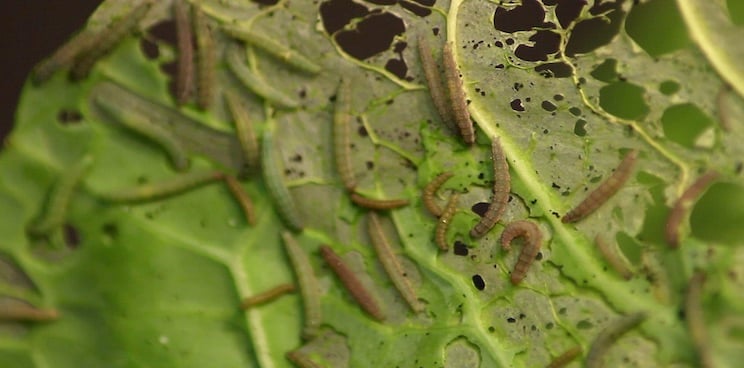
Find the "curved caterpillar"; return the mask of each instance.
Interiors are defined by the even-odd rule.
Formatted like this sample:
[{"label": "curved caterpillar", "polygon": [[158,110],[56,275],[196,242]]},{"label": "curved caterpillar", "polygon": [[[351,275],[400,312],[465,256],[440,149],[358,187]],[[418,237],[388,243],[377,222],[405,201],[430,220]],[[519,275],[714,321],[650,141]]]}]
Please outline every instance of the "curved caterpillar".
[{"label": "curved caterpillar", "polygon": [[50,191],[45,210],[38,220],[28,228],[29,235],[40,236],[46,235],[55,230],[61,228],[66,218],[70,201],[73,194],[84,174],[93,162],[93,156],[85,156],[71,167],[66,174],[59,177]]},{"label": "curved caterpillar", "polygon": [[689,281],[684,303],[685,311],[685,315],[692,340],[697,350],[701,367],[708,368],[714,367],[713,353],[710,347],[705,318],[702,307],[702,289],[706,279],[706,275],[703,271],[697,270]]},{"label": "curved caterpillar", "polygon": [[364,311],[379,321],[383,321],[385,317],[377,301],[372,294],[368,291],[350,268],[345,263],[340,256],[335,253],[332,248],[326,245],[321,245],[320,252],[322,257],[337,276],[345,287]]},{"label": "curved caterpillar", "polygon": [[419,300],[402,267],[397,257],[393,252],[383,231],[380,222],[379,216],[375,212],[370,212],[368,216],[368,232],[380,262],[396,288],[414,312],[418,313],[423,311],[423,305]]},{"label": "curved caterpillar", "polygon": [[290,192],[283,182],[283,173],[281,168],[276,164],[277,158],[274,151],[273,130],[273,125],[269,124],[263,135],[262,143],[261,164],[263,176],[270,196],[275,203],[277,211],[288,227],[297,232],[302,231],[304,226]]},{"label": "curved caterpillar", "polygon": [[351,201],[357,205],[368,209],[379,210],[385,210],[398,208],[406,206],[409,204],[409,201],[405,199],[392,199],[386,200],[372,199],[364,197],[353,191],[350,195]]},{"label": "curved caterpillar", "polygon": [[259,168],[259,146],[258,139],[252,125],[253,125],[246,109],[241,105],[240,100],[237,94],[230,91],[226,91],[225,96],[228,108],[233,118],[238,139],[245,160],[249,171],[253,171]]},{"label": "curved caterpillar", "polygon": [[285,294],[295,291],[295,285],[288,283],[284,283],[286,284],[281,284],[270,289],[250,297],[244,299],[241,303],[241,309],[248,309],[272,301],[277,298]]},{"label": "curved caterpillar", "polygon": [[233,73],[244,86],[255,94],[268,101],[278,108],[291,109],[295,108],[299,105],[290,97],[277,90],[261,78],[252,72],[246,64],[241,53],[242,49],[235,47],[230,47],[227,52],[226,59],[228,66]]},{"label": "curved caterpillar", "polygon": [[554,359],[551,362],[546,368],[561,368],[565,366],[571,362],[583,352],[581,346],[575,346],[570,348]]},{"label": "curved caterpillar", "polygon": [[237,200],[241,207],[246,218],[247,223],[251,226],[255,226],[256,222],[256,216],[254,207],[253,203],[248,195],[242,187],[236,178],[230,175],[224,175],[224,179],[230,191]]},{"label": "curved caterpillar", "polygon": [[710,170],[701,176],[689,187],[682,194],[677,200],[668,216],[665,228],[665,236],[667,243],[673,248],[679,247],[680,228],[682,223],[694,201],[704,192],[711,183],[720,176],[715,170]]},{"label": "curved caterpillar", "polygon": [[511,180],[508,165],[500,143],[500,138],[492,139],[492,155],[494,175],[493,197],[486,213],[470,232],[471,237],[476,238],[484,236],[498,221],[505,211],[511,189],[510,182]]},{"label": "curved caterpillar", "polygon": [[511,282],[515,285],[519,284],[525,277],[530,266],[534,261],[541,247],[542,234],[537,225],[531,221],[523,220],[519,220],[508,224],[502,233],[500,240],[503,249],[507,251],[511,249],[511,241],[515,238],[521,236],[525,238],[525,243],[522,251],[520,254],[514,270],[511,275]]},{"label": "curved caterpillar", "polygon": [[589,350],[586,357],[585,364],[586,368],[596,368],[603,367],[602,357],[615,341],[620,337],[638,325],[646,319],[646,314],[642,312],[638,312],[630,315],[624,316],[610,324],[596,337]]},{"label": "curved caterpillar", "polygon": [[466,98],[462,81],[459,76],[457,66],[452,49],[452,45],[448,42],[444,47],[443,56],[443,62],[452,111],[452,115],[459,129],[461,135],[465,143],[469,145],[473,144],[475,141],[474,129],[467,106]]},{"label": "curved caterpillar", "polygon": [[196,188],[209,183],[223,179],[225,175],[222,172],[210,170],[208,171],[199,171],[181,174],[163,181],[130,187],[108,192],[103,192],[96,194],[99,198],[110,202],[119,203],[127,203],[148,201],[161,199],[182,193],[187,190]]},{"label": "curved caterpillar", "polygon": [[450,197],[446,206],[444,210],[439,218],[435,231],[435,240],[440,250],[444,251],[448,251],[448,246],[446,237],[446,233],[450,223],[457,209],[458,202],[460,194],[458,193],[453,193]]},{"label": "curved caterpillar", "polygon": [[418,51],[421,62],[424,75],[428,85],[430,95],[436,109],[439,114],[442,121],[448,126],[452,126],[452,117],[449,108],[447,95],[444,90],[443,83],[435,62],[432,56],[430,47],[426,38],[423,33],[418,35],[417,43]]},{"label": "curved caterpillar", "polygon": [[212,103],[216,81],[215,65],[217,56],[211,27],[210,27],[207,17],[199,7],[193,7],[193,22],[194,32],[196,36],[197,50],[197,72],[198,76],[197,97],[197,103],[199,107],[205,110],[209,109]]},{"label": "curved caterpillar", "polygon": [[189,4],[184,0],[176,0],[173,4],[173,14],[176,28],[176,32],[178,52],[178,64],[176,84],[176,99],[178,104],[181,105],[187,102],[193,93],[194,87],[194,59],[193,36],[191,26],[191,9]]},{"label": "curved caterpillar", "polygon": [[425,186],[423,193],[423,201],[424,205],[431,214],[438,217],[442,214],[443,209],[436,204],[435,198],[435,194],[438,189],[450,178],[455,175],[451,172],[443,172]]},{"label": "curved caterpillar", "polygon": [[619,274],[626,280],[632,279],[633,273],[626,263],[612,246],[606,242],[602,236],[598,234],[595,238],[595,242],[600,252],[609,265]]},{"label": "curved caterpillar", "polygon": [[342,78],[337,91],[335,109],[334,107],[333,126],[334,156],[337,170],[345,187],[349,191],[353,191],[357,184],[356,178],[354,177],[353,166],[351,160],[350,128],[349,123],[351,116],[349,111],[351,106],[351,93],[349,79]]},{"label": "curved caterpillar", "polygon": [[611,175],[594,190],[578,205],[563,216],[561,220],[564,223],[576,222],[584,218],[595,211],[615,194],[631,175],[638,156],[638,151],[632,150],[626,154],[626,155],[612,175]]},{"label": "curved caterpillar", "polygon": [[297,243],[289,232],[283,231],[281,236],[298,282],[304,308],[305,316],[305,325],[303,331],[303,338],[308,339],[317,336],[322,320],[320,287],[307,254]]},{"label": "curved caterpillar", "polygon": [[310,59],[299,53],[275,41],[271,38],[262,35],[250,29],[234,26],[223,26],[223,30],[228,34],[233,37],[243,41],[261,50],[292,67],[298,70],[312,74],[316,74],[321,71],[321,67]]},{"label": "curved caterpillar", "polygon": [[139,23],[144,17],[150,9],[153,4],[150,0],[143,2],[138,6],[120,19],[113,22],[106,28],[97,33],[93,41],[94,45],[89,50],[78,57],[71,71],[71,76],[73,80],[80,80],[86,78],[97,61],[113,50],[116,45],[135,30]]}]

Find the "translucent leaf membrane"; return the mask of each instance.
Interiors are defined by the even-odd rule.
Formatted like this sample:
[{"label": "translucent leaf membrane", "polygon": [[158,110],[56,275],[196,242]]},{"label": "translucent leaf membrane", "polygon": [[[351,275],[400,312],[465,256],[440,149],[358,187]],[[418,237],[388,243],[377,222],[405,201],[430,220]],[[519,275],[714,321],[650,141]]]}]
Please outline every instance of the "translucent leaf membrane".
[{"label": "translucent leaf membrane", "polygon": [[[215,96],[208,112],[189,103],[177,108],[163,65],[176,60],[174,46],[156,39],[157,57],[147,59],[133,35],[94,67],[88,79],[72,84],[61,70],[46,83],[25,88],[14,130],[0,156],[0,248],[4,267],[26,276],[0,277],[0,293],[61,312],[58,321],[41,325],[0,322],[0,362],[10,366],[124,366],[201,367],[205,366],[290,367],[296,364],[342,367],[541,367],[577,345],[586,353],[598,337],[611,342],[599,359],[607,366],[697,366],[698,357],[684,318],[684,292],[694,272],[706,272],[707,279],[699,294],[715,364],[731,364],[740,359],[744,320],[741,219],[743,137],[741,98],[721,81],[707,50],[693,46],[696,30],[671,0],[629,1],[429,1],[327,0],[318,2],[210,1],[194,3],[211,21],[217,53]],[[248,176],[242,186],[255,202],[256,224],[250,227],[227,187],[219,181],[157,201],[126,205],[108,203],[96,193],[165,180],[176,175],[161,147],[101,114],[90,104],[100,83],[116,83],[159,108],[137,106],[139,115],[167,111],[167,122],[188,122],[170,129],[187,149],[192,171],[211,169],[237,175],[241,168],[238,142],[222,91],[236,91],[260,134],[271,127],[278,170],[275,182],[286,186],[305,229],[294,236],[319,282],[322,321],[318,332],[305,337],[301,292],[243,311],[240,300],[296,279],[279,234],[287,230],[259,172]],[[424,311],[414,312],[396,289],[371,246],[363,209],[352,203],[335,167],[332,123],[337,89],[342,76],[351,85],[349,151],[356,192],[369,198],[409,200],[410,205],[380,213],[387,240]],[[450,41],[476,132],[475,145],[468,147],[441,121],[428,92],[416,45],[418,35],[426,34],[440,72],[443,45]],[[72,194],[63,227],[45,237],[30,236],[25,229],[43,212],[53,184],[86,154],[95,161]],[[507,223],[529,219],[543,236],[540,250],[519,286],[509,282],[520,252],[504,252],[498,240]],[[500,221],[481,239],[468,236],[492,200],[494,173],[490,141],[499,137],[512,179],[509,198]],[[626,183],[591,215],[575,224],[563,224],[560,219],[609,177],[630,150],[638,150],[638,162]],[[369,318],[323,261],[318,250],[324,245],[334,250],[384,310],[384,322]],[[680,248],[670,249],[663,236],[671,206],[691,183],[710,168],[722,174],[690,207],[679,226]],[[272,38],[323,69],[316,75],[297,71],[281,57],[232,39],[220,26],[235,26]],[[425,209],[421,195],[426,184],[447,170],[454,174],[434,195],[441,207],[456,193],[460,198],[443,237],[449,250],[440,252],[433,237],[438,220]],[[229,69],[224,57],[227,50],[237,51],[246,70],[296,102],[296,106],[276,106],[242,85]],[[593,242],[599,234],[628,260],[635,276],[627,281],[610,266]],[[648,318],[615,340],[605,338],[613,322],[643,312]],[[90,22],[92,32],[125,11],[121,2],[107,1]],[[140,25],[141,29],[170,17],[169,1],[158,2]],[[732,27],[739,27],[736,6],[729,1]]]}]

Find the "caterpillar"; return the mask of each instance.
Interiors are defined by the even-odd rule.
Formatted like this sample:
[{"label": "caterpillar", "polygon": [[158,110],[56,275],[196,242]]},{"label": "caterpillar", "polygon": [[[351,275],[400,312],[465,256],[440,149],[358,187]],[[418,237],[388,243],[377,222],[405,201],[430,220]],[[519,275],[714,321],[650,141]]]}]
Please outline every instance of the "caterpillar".
[{"label": "caterpillar", "polygon": [[590,368],[598,368],[603,366],[602,358],[606,352],[617,339],[641,323],[647,318],[646,313],[642,312],[638,312],[620,318],[612,323],[603,330],[599,334],[592,343],[585,360],[585,367]]},{"label": "caterpillar", "polygon": [[132,111],[120,105],[122,102],[114,98],[107,98],[107,95],[101,94],[94,94],[93,98],[96,105],[120,123],[129,129],[147,138],[157,144],[167,153],[174,168],[179,171],[184,171],[190,166],[190,162],[188,153],[179,140],[164,126],[153,124],[147,119],[142,119],[136,111]]},{"label": "caterpillar", "polygon": [[419,313],[424,309],[423,305],[419,300],[402,267],[397,257],[393,252],[382,229],[379,216],[374,212],[370,212],[368,216],[368,230],[373,246],[384,269],[392,281],[396,288],[414,312]]},{"label": "caterpillar", "polygon": [[86,78],[92,69],[96,62],[113,50],[120,41],[133,32],[150,9],[153,3],[149,0],[143,2],[129,13],[120,19],[113,22],[105,29],[98,32],[95,38],[93,46],[86,52],[78,56],[71,71],[71,76],[73,80],[81,80]]},{"label": "caterpillar", "polygon": [[475,142],[475,138],[473,126],[467,106],[466,98],[462,82],[459,76],[457,65],[454,56],[451,43],[447,43],[444,47],[443,56],[443,62],[452,111],[452,116],[460,131],[461,136],[466,144],[470,145]]},{"label": "caterpillar", "polygon": [[284,283],[286,284],[281,284],[261,293],[244,299],[241,303],[241,309],[248,309],[274,300],[288,293],[295,291],[295,285],[288,283]]},{"label": "caterpillar", "polygon": [[316,277],[307,254],[298,244],[289,232],[283,231],[281,235],[284,244],[297,280],[304,308],[305,320],[305,325],[303,329],[303,338],[308,339],[317,336],[322,321],[320,285]]},{"label": "caterpillar", "polygon": [[80,181],[87,170],[91,165],[93,161],[93,156],[84,156],[82,159],[70,167],[65,175],[60,176],[49,192],[48,200],[45,210],[35,223],[31,225],[28,229],[29,234],[35,236],[43,236],[47,235],[53,231],[61,228],[67,216],[67,213],[72,196]]},{"label": "caterpillar", "polygon": [[19,321],[42,322],[46,322],[53,321],[59,318],[59,312],[55,309],[40,309],[27,304],[19,300],[14,300],[13,304],[5,302],[0,307],[0,321]]},{"label": "caterpillar", "polygon": [[280,216],[288,227],[297,232],[302,231],[304,225],[302,220],[299,215],[296,205],[288,189],[285,185],[282,178],[283,174],[282,169],[276,164],[277,158],[275,154],[273,139],[274,129],[273,124],[268,124],[268,128],[264,131],[262,142],[261,164],[263,176],[270,196],[276,205],[277,210]]},{"label": "caterpillar", "polygon": [[438,189],[449,179],[455,175],[451,172],[443,172],[425,186],[423,193],[423,201],[424,205],[431,214],[438,217],[442,214],[442,209],[435,201],[435,194]]},{"label": "caterpillar", "polygon": [[435,240],[440,250],[444,251],[448,251],[448,246],[446,236],[447,230],[452,219],[457,209],[458,202],[460,194],[458,193],[453,193],[450,197],[446,206],[440,217],[436,226],[435,233]]},{"label": "caterpillar", "polygon": [[322,366],[312,361],[309,357],[297,350],[286,353],[286,358],[300,368],[323,368]]},{"label": "caterpillar", "polygon": [[626,280],[632,279],[633,273],[624,260],[611,245],[606,242],[599,233],[595,238],[595,242],[599,251],[611,267]]},{"label": "caterpillar", "polygon": [[193,7],[193,26],[196,37],[197,51],[197,73],[198,77],[197,100],[197,105],[204,110],[208,110],[212,103],[216,81],[216,72],[215,68],[217,55],[211,27],[205,14],[199,7]]},{"label": "caterpillar", "polygon": [[352,192],[350,196],[351,201],[357,205],[368,209],[379,210],[385,210],[398,208],[406,206],[409,204],[409,201],[405,199],[394,199],[384,200],[372,199],[362,196],[355,192]]},{"label": "caterpillar", "polygon": [[707,189],[709,185],[720,176],[715,170],[710,170],[701,176],[689,187],[682,194],[677,200],[668,216],[665,228],[665,236],[667,243],[673,248],[679,247],[680,228],[682,223],[694,201]]},{"label": "caterpillar", "polygon": [[702,307],[702,289],[705,283],[706,275],[703,271],[697,270],[690,279],[684,303],[687,325],[693,342],[696,347],[700,362],[700,366],[706,368],[710,368],[714,367],[713,360],[713,353],[710,346],[705,319]]},{"label": "caterpillar", "polygon": [[271,38],[262,35],[244,27],[230,26],[223,26],[223,30],[231,36],[247,43],[263,51],[277,59],[298,70],[311,74],[318,74],[321,70],[320,66],[305,56],[275,41]]},{"label": "caterpillar", "polygon": [[354,174],[351,159],[350,127],[349,122],[351,116],[349,111],[351,106],[351,93],[349,79],[342,78],[337,91],[336,102],[334,110],[333,125],[334,155],[337,170],[345,187],[349,191],[353,191],[357,184]]},{"label": "caterpillar", "polygon": [[208,171],[197,171],[178,175],[174,177],[155,183],[150,183],[116,190],[108,192],[103,192],[97,193],[97,197],[108,202],[119,203],[132,203],[156,200],[167,198],[181,193],[187,190],[194,189],[206,184],[220,180],[223,180],[225,176],[222,172],[210,170]]},{"label": "caterpillar", "polygon": [[361,307],[367,313],[379,321],[383,321],[385,317],[378,303],[371,293],[367,290],[351,269],[345,263],[340,256],[335,253],[327,244],[320,247],[320,253],[323,258],[355,300]]},{"label": "caterpillar", "polygon": [[33,70],[32,75],[32,80],[35,85],[39,85],[45,82],[60,69],[70,67],[78,56],[89,51],[93,46],[94,48],[97,34],[88,29],[84,29],[75,35],[58,49],[48,58],[39,63]]},{"label": "caterpillar", "polygon": [[224,175],[224,179],[230,191],[237,200],[241,207],[243,211],[246,218],[247,223],[251,226],[255,226],[256,222],[256,216],[254,206],[250,198],[240,184],[236,178],[230,175]]},{"label": "caterpillar", "polygon": [[427,40],[422,32],[418,37],[417,41],[418,51],[427,84],[428,84],[429,92],[435,107],[440,116],[441,120],[448,126],[452,126],[452,118],[448,104],[447,95],[443,88],[443,83],[435,62],[431,54],[431,49]]},{"label": "caterpillar", "polygon": [[194,58],[193,35],[191,25],[191,6],[184,0],[176,0],[173,4],[173,12],[176,30],[178,53],[178,64],[176,84],[176,100],[179,105],[185,104],[192,96],[194,89]]},{"label": "caterpillar", "polygon": [[530,266],[534,261],[541,247],[542,234],[537,225],[533,222],[525,220],[519,220],[508,224],[502,233],[500,240],[503,249],[507,251],[511,249],[511,241],[518,236],[524,237],[525,241],[523,249],[520,254],[514,270],[511,275],[511,283],[515,285],[519,284],[525,277]]},{"label": "caterpillar", "polygon": [[279,91],[269,84],[264,80],[250,70],[246,64],[241,53],[242,49],[234,46],[228,49],[226,59],[228,66],[233,73],[244,86],[251,91],[262,98],[270,102],[277,108],[290,109],[296,108],[298,104],[295,100]]},{"label": "caterpillar", "polygon": [[572,361],[582,353],[582,349],[581,346],[575,346],[567,350],[557,357],[551,361],[547,368],[561,368],[572,362]]},{"label": "caterpillar", "polygon": [[612,175],[611,175],[594,190],[578,205],[563,216],[561,220],[564,223],[576,222],[584,218],[595,211],[614,195],[627,180],[630,176],[637,160],[638,154],[638,150],[631,150],[623,159]]},{"label": "caterpillar", "polygon": [[500,138],[492,139],[492,157],[494,176],[493,196],[486,213],[476,225],[470,230],[470,236],[476,238],[484,236],[498,221],[505,211],[511,189],[510,182],[511,180],[508,165],[500,143]]},{"label": "caterpillar", "polygon": [[258,139],[254,130],[252,122],[245,108],[241,105],[240,100],[237,94],[228,90],[225,94],[227,105],[232,115],[234,122],[238,139],[247,167],[248,171],[253,171],[260,167],[259,158],[259,146]]}]

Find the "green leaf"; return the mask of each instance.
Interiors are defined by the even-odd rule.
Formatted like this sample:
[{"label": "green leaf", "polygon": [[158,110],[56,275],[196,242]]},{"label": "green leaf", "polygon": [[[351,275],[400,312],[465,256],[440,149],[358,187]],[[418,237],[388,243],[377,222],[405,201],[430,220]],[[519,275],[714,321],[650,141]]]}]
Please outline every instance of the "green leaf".
[{"label": "green leaf", "polygon": [[[700,334],[686,323],[685,291],[695,270],[707,273],[701,299],[706,344],[718,366],[733,366],[741,359],[744,340],[744,244],[740,225],[744,217],[742,94],[732,56],[743,51],[735,41],[724,41],[742,31],[720,1],[707,6],[684,0],[582,2],[525,0],[518,4],[473,0],[420,5],[404,2],[383,6],[374,1],[283,1],[268,6],[246,1],[193,2],[211,19],[218,51],[216,97],[210,111],[201,111],[194,103],[176,107],[163,66],[176,60],[173,46],[151,35],[126,38],[110,55],[99,61],[88,79],[73,84],[62,69],[44,84],[24,86],[15,126],[0,155],[0,313],[11,299],[61,313],[54,322],[0,321],[0,362],[7,366],[292,367],[289,358],[334,367],[543,367],[566,350],[580,345],[583,360],[596,338],[622,317],[643,311],[649,317],[610,346],[603,360],[607,366],[697,366]],[[320,284],[322,324],[319,335],[303,341],[303,301],[297,292],[243,312],[240,300],[297,279],[279,236],[287,227],[261,173],[244,173],[240,149],[222,93],[238,91],[257,132],[272,131],[280,181],[287,185],[305,229],[294,236],[307,255]],[[336,90],[341,76],[351,83],[351,159],[359,193],[370,198],[406,198],[412,204],[381,215],[382,227],[425,311],[412,313],[372,250],[365,211],[352,204],[335,168],[332,126]],[[258,222],[251,228],[227,187],[218,181],[166,198],[129,204],[109,204],[102,193],[176,177],[168,152],[118,120],[142,119],[169,132],[189,155],[191,171],[220,169],[230,175],[251,174],[242,184],[254,203]],[[444,43],[451,41],[478,134],[471,148],[441,121],[431,101],[415,46],[418,34],[429,38],[437,61]],[[500,138],[511,172],[511,197],[502,220],[481,240],[467,235],[492,193],[491,139]],[[629,180],[597,211],[577,224],[563,224],[560,218],[611,174],[628,150],[638,150],[639,160]],[[537,224],[544,238],[540,254],[518,286],[509,281],[523,244],[510,252],[502,251],[498,236],[509,222],[527,219]],[[338,252],[385,311],[385,322],[373,320],[357,305],[317,252],[324,243]],[[436,194],[441,206],[454,191],[462,194],[446,235],[451,250],[440,252],[433,239],[437,219],[426,212],[420,198],[425,185],[444,170],[456,173]],[[63,211],[65,225],[40,236],[26,230],[46,214],[55,185],[88,155],[94,159]],[[721,177],[695,201],[678,230],[683,240],[677,249],[665,243],[665,225],[676,200],[706,170],[717,170]],[[219,30],[222,25],[272,37],[272,42],[245,48],[246,72],[265,86],[241,85],[223,56],[246,47]],[[97,32],[133,6],[123,1],[106,1],[86,27]],[[593,242],[600,234],[635,272],[627,281],[609,265]],[[158,1],[141,25],[146,28],[170,17],[169,1]],[[144,36],[157,44],[158,56],[147,58],[139,43]],[[113,107],[103,110],[94,102],[104,91]],[[292,55],[304,55],[298,66],[285,63]],[[662,35],[646,35],[661,26]],[[294,104],[275,105],[285,97]]]}]

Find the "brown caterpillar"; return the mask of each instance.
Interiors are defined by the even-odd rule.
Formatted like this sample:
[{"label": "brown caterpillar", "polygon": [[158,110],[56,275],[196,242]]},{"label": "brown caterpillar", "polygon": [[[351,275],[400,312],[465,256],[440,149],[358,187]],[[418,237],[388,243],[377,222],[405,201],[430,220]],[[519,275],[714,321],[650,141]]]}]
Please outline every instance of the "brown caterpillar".
[{"label": "brown caterpillar", "polygon": [[320,287],[307,254],[294,239],[289,232],[283,231],[281,236],[298,282],[305,314],[305,325],[303,331],[303,338],[308,339],[314,337],[318,334],[322,319]]},{"label": "brown caterpillar", "polygon": [[7,301],[0,306],[0,321],[19,321],[42,322],[46,322],[55,320],[59,318],[59,312],[55,309],[41,309],[32,306],[23,301],[13,299],[13,303],[8,303]]},{"label": "brown caterpillar", "polygon": [[197,72],[198,76],[197,103],[200,108],[207,110],[211,105],[213,98],[216,77],[215,70],[216,59],[217,57],[212,31],[208,21],[207,17],[198,6],[193,9],[193,26],[196,37],[197,49]]},{"label": "brown caterpillar", "polygon": [[507,162],[500,143],[500,138],[497,137],[492,140],[492,156],[494,175],[493,197],[486,213],[470,232],[471,237],[476,238],[484,236],[498,221],[505,211],[511,189],[510,184],[511,179]]},{"label": "brown caterpillar", "polygon": [[254,207],[253,203],[248,195],[245,191],[241,186],[237,179],[231,175],[224,175],[224,179],[230,191],[237,200],[241,207],[243,211],[246,218],[247,223],[251,226],[255,226],[256,222],[256,216]]},{"label": "brown caterpillar", "polygon": [[281,284],[261,293],[244,299],[241,303],[241,309],[248,309],[272,301],[285,294],[295,291],[295,285],[288,283],[284,283],[286,284]]},{"label": "brown caterpillar", "polygon": [[594,340],[586,357],[585,364],[585,368],[597,368],[604,367],[602,357],[615,341],[620,337],[638,325],[645,320],[647,316],[643,311],[625,316],[615,321],[605,328]]},{"label": "brown caterpillar", "polygon": [[71,71],[71,76],[73,80],[80,80],[86,78],[95,64],[95,63],[114,49],[118,43],[135,30],[140,22],[150,9],[152,5],[152,1],[144,1],[129,13],[117,20],[111,23],[106,29],[102,30],[95,36],[94,45],[87,52],[80,55],[77,59]]},{"label": "brown caterpillar", "polygon": [[38,85],[47,81],[57,71],[71,66],[79,55],[86,53],[92,49],[95,45],[97,35],[88,29],[85,29],[76,34],[54,52],[49,58],[42,61],[33,69],[32,78],[34,84]]},{"label": "brown caterpillar", "polygon": [[581,346],[574,346],[563,353],[551,361],[547,368],[561,368],[572,362],[572,361],[582,353],[582,349]]},{"label": "brown caterpillar", "polygon": [[519,220],[508,224],[502,233],[500,240],[503,249],[507,251],[511,250],[511,241],[515,238],[521,236],[525,238],[525,243],[522,251],[520,254],[514,270],[511,275],[511,282],[515,285],[519,284],[525,277],[530,266],[534,261],[541,247],[542,234],[537,225],[531,221],[523,220]]},{"label": "brown caterpillar", "polygon": [[713,361],[713,357],[709,341],[705,319],[702,307],[702,289],[707,275],[702,270],[697,270],[693,275],[688,284],[687,293],[685,297],[685,314],[689,331],[698,354],[701,367],[708,368],[714,367]]},{"label": "brown caterpillar", "polygon": [[438,189],[450,178],[454,175],[452,172],[445,172],[440,174],[434,179],[425,186],[422,197],[424,205],[431,214],[438,217],[442,214],[442,208],[438,206],[435,200],[435,194]]},{"label": "brown caterpillar", "polygon": [[458,193],[453,193],[450,197],[446,206],[440,217],[435,230],[435,240],[440,250],[444,251],[448,251],[448,246],[446,236],[447,230],[452,219],[457,209],[458,202],[460,194]]},{"label": "brown caterpillar", "polygon": [[689,187],[682,194],[677,200],[668,216],[665,228],[665,236],[667,243],[673,248],[679,247],[680,228],[682,223],[694,201],[708,188],[709,184],[718,178],[719,174],[715,170],[710,170],[701,176]]},{"label": "brown caterpillar", "polygon": [[322,245],[320,248],[321,255],[326,262],[337,276],[345,287],[364,311],[379,321],[383,321],[385,317],[375,298],[372,295],[364,286],[354,273],[344,262],[341,257],[334,252],[328,245]]},{"label": "brown caterpillar", "polygon": [[610,266],[619,274],[626,280],[632,279],[633,273],[626,263],[612,246],[604,240],[601,235],[597,234],[595,238],[595,242],[599,251]]},{"label": "brown caterpillar", "polygon": [[447,95],[443,87],[443,83],[435,62],[432,56],[430,47],[426,38],[423,33],[418,36],[417,44],[418,46],[418,51],[424,73],[425,78],[428,84],[429,92],[435,107],[445,125],[452,126],[452,118],[448,104]]},{"label": "brown caterpillar", "polygon": [[423,311],[424,306],[419,300],[404,271],[396,255],[394,254],[382,229],[378,215],[374,212],[370,212],[368,216],[368,231],[374,247],[380,261],[383,267],[397,289],[414,312],[418,313]]},{"label": "brown caterpillar", "polygon": [[444,45],[443,58],[443,62],[452,111],[452,115],[460,131],[462,138],[469,145],[475,142],[474,130],[467,107],[467,103],[462,81],[460,78],[452,49],[451,42]]},{"label": "brown caterpillar", "polygon": [[367,198],[362,196],[355,192],[350,194],[350,198],[352,202],[361,207],[376,210],[385,210],[398,208],[406,206],[409,204],[409,201],[405,199],[398,199],[380,200]]},{"label": "brown caterpillar", "polygon": [[323,368],[318,364],[313,361],[306,355],[297,350],[286,353],[286,358],[296,365],[297,367],[302,368]]},{"label": "brown caterpillar", "polygon": [[334,107],[333,126],[334,156],[337,170],[345,187],[349,192],[353,191],[357,184],[354,174],[351,159],[350,127],[349,122],[351,116],[349,111],[351,106],[351,93],[349,79],[342,78],[337,91],[335,109]]},{"label": "brown caterpillar", "polygon": [[638,154],[638,150],[631,150],[624,158],[612,175],[611,175],[594,190],[577,206],[564,215],[561,221],[565,223],[577,222],[595,211],[614,195],[627,180],[633,171],[634,166],[637,160]]},{"label": "brown caterpillar", "polygon": [[173,12],[176,30],[178,53],[178,64],[176,84],[176,100],[179,105],[186,103],[191,98],[194,88],[194,58],[193,35],[191,27],[191,9],[189,4],[184,0],[176,0],[173,4]]}]

